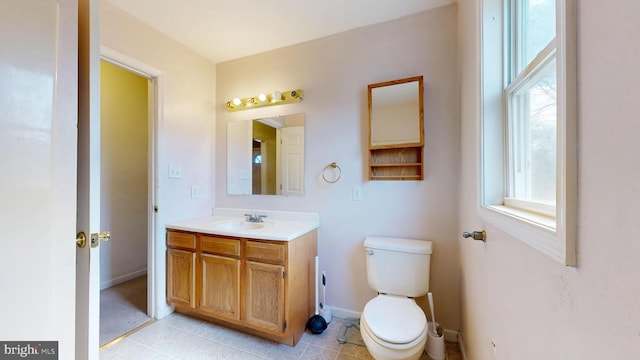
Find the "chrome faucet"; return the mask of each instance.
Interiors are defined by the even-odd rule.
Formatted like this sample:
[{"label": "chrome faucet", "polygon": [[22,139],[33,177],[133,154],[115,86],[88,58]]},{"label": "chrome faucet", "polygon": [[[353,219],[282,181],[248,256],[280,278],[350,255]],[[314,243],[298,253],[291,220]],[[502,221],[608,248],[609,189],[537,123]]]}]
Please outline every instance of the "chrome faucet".
[{"label": "chrome faucet", "polygon": [[244,215],[246,218],[246,222],[261,223],[264,221],[262,220],[268,216],[264,215],[260,215],[256,213],[257,214],[244,214]]}]

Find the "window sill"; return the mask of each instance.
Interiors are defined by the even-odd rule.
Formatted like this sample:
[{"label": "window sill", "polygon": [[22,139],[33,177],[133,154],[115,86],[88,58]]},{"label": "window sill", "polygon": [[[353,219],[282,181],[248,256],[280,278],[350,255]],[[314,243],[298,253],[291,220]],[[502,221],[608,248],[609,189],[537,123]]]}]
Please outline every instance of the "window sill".
[{"label": "window sill", "polygon": [[554,218],[502,205],[488,205],[480,208],[480,217],[484,220],[502,230],[517,239],[521,241],[561,263],[567,265],[565,250],[561,236],[556,230],[556,221]]}]

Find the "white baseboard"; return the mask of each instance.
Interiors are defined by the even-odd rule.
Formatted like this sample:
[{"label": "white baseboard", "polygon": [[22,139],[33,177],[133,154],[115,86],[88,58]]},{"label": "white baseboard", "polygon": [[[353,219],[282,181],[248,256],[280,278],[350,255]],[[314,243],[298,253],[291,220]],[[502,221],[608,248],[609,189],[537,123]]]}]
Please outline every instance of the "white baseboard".
[{"label": "white baseboard", "polygon": [[457,330],[443,329],[443,333],[445,340],[445,341],[452,342],[458,342],[459,340],[459,335],[458,337],[459,332]]},{"label": "white baseboard", "polygon": [[459,331],[458,334],[458,347],[459,347],[462,359],[462,360],[466,360],[468,359],[466,355],[464,343],[462,334]]},{"label": "white baseboard", "polygon": [[361,313],[361,312],[352,311],[352,310],[345,309],[329,306],[328,307],[331,311],[332,317],[335,317],[343,319],[360,319]]},{"label": "white baseboard", "polygon": [[111,279],[101,283],[100,289],[103,290],[119,284],[136,278],[147,274],[147,267],[139,270]]}]

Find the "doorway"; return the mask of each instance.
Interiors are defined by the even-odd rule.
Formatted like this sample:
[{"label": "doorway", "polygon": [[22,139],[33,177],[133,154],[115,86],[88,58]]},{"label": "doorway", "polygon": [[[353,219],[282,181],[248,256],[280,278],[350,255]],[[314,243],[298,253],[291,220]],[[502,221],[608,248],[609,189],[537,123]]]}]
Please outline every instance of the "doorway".
[{"label": "doorway", "polygon": [[101,60],[100,69],[100,146],[101,150],[100,183],[100,222],[102,227],[111,231],[111,241],[101,244],[100,257],[100,347],[105,345],[151,320],[149,315],[148,282],[148,257],[153,229],[152,191],[153,173],[153,127],[153,79],[131,71],[113,62]]}]

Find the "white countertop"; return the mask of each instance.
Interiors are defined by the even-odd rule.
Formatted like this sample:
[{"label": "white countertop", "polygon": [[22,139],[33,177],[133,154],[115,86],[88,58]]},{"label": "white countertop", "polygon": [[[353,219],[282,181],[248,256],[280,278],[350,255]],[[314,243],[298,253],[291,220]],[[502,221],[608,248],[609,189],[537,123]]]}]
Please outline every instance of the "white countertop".
[{"label": "white countertop", "polygon": [[[213,216],[205,217],[170,223],[165,226],[170,229],[189,231],[210,234],[269,240],[288,241],[292,240],[309,232],[319,227],[319,215],[314,213],[291,212],[249,209],[215,208]],[[266,215],[262,227],[254,229],[248,228],[239,228],[233,229],[225,228],[223,224],[234,223],[245,223],[245,218],[244,214],[255,214]],[[255,223],[247,223],[247,225],[251,225]]]}]

